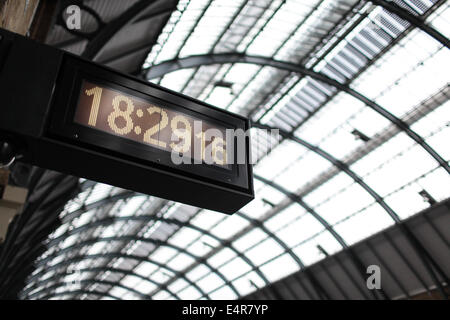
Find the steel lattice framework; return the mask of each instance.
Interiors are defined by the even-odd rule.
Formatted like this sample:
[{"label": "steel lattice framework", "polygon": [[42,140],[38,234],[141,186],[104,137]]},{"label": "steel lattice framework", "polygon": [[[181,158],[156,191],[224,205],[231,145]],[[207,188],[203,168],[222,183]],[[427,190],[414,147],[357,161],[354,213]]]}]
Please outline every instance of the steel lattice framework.
[{"label": "steel lattice framework", "polygon": [[[305,273],[312,290],[298,278],[299,286],[312,298],[330,299],[331,295],[308,267],[312,262],[298,250],[326,234],[333,239],[316,243],[322,258],[342,249],[358,272],[353,274],[342,266],[362,298],[389,299],[394,297],[384,290],[369,291],[358,284],[365,279],[365,260],[352,249],[347,236],[338,230],[348,220],[369,208],[376,208],[389,219],[385,226],[396,223],[422,263],[427,274],[443,297],[448,297],[442,283],[450,283],[446,268],[439,263],[403,221],[404,217],[391,198],[414,182],[408,182],[393,191],[378,191],[357,164],[403,133],[412,149],[417,147],[433,161],[432,169],[413,180],[424,179],[438,171],[448,180],[449,169],[448,156],[431,143],[431,135],[425,136],[415,129],[416,125],[438,110],[442,110],[450,95],[448,79],[404,112],[383,100],[383,93],[393,89],[384,86],[379,95],[369,94],[363,82],[388,62],[384,59],[416,37],[425,35],[436,47],[428,57],[418,57],[419,66],[443,52],[448,55],[449,40],[435,21],[450,12],[446,1],[315,1],[236,1],[228,6],[220,6],[217,1],[180,1],[156,42],[139,44],[135,51],[152,48],[145,62],[136,75],[211,103],[222,103],[221,107],[249,116],[253,122],[254,138],[263,152],[255,152],[257,189],[265,194],[259,200],[262,207],[246,209],[236,213],[231,228],[241,221],[244,226],[224,238],[215,230],[226,223],[227,218],[210,212],[86,181],[82,183],[80,192],[61,213],[61,226],[46,241],[47,250],[35,263],[36,270],[28,278],[26,287],[21,293],[21,298],[135,298],[144,299],[197,297],[212,300],[224,287],[229,289],[228,297],[238,298],[274,282],[264,267],[286,256],[296,269]],[[371,112],[387,123],[364,141],[341,157],[328,150],[322,141],[310,141],[305,128],[334,105],[339,105],[340,98],[361,107],[361,112]],[[112,57],[101,56],[101,51],[114,36],[126,26],[165,12],[167,8],[155,8],[143,17],[138,15],[158,1],[132,1],[128,9],[103,27],[87,44],[83,56],[111,64],[135,52],[131,49]],[[312,195],[342,176],[349,178],[351,188],[361,190],[369,199],[365,206],[337,221],[323,215],[323,208]],[[278,181],[289,168],[289,164],[276,175],[268,174],[267,165],[280,155],[277,149],[292,152],[291,164],[302,160],[310,153],[326,163],[321,171],[305,183],[290,187]],[[289,227],[276,228],[271,222],[288,212],[289,208],[296,208],[297,217],[288,224],[310,217],[318,226],[318,232],[293,245],[281,232]],[[250,252],[272,241],[280,250],[263,263]],[[240,241],[255,231],[264,237],[242,250]],[[232,261],[240,261],[246,270],[233,277],[238,268],[225,272]],[[225,96],[220,83],[236,81]],[[83,277],[73,289],[72,269]],[[264,131],[279,128],[279,136],[267,136]],[[203,225],[199,221],[209,215],[216,221]],[[409,298],[409,291],[394,277],[404,295]],[[252,289],[242,289],[241,278],[249,282]],[[352,132],[359,140],[364,140],[364,134],[357,130]],[[188,231],[196,235],[193,239],[180,237]],[[271,289],[275,298],[283,298],[273,285]],[[335,284],[345,298],[349,297],[341,285]],[[323,203],[336,196],[329,190]],[[302,12],[293,17],[288,14],[294,8]],[[207,269],[199,276],[193,274],[202,267]],[[417,66],[402,72],[412,74]],[[213,21],[216,16],[226,17],[221,21]],[[175,262],[178,256],[188,263]],[[444,200],[450,195],[446,194],[437,200]],[[169,250],[165,259],[162,249]],[[193,249],[200,242],[204,247]],[[425,291],[429,287],[422,281]],[[393,87],[402,80],[395,80]]]}]

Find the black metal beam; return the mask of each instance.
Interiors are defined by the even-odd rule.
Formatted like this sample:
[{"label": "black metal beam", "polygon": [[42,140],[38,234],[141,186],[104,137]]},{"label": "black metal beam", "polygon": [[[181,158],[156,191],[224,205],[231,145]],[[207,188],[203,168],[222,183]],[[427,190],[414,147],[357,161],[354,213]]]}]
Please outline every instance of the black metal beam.
[{"label": "black metal beam", "polygon": [[80,290],[67,290],[69,291],[65,291],[56,293],[52,293],[45,296],[40,299],[47,299],[60,296],[71,295],[87,294],[91,295],[95,295],[101,297],[108,297],[114,300],[122,300],[120,298],[105,292],[96,291]]},{"label": "black metal beam", "polygon": [[[284,249],[285,253],[289,254],[294,261],[298,264],[301,269],[305,267],[300,258],[277,236],[265,227],[263,223],[249,217],[242,212],[238,212],[237,214],[251,223],[255,227],[260,229],[276,242]],[[72,212],[68,214],[72,217],[72,219],[77,217],[84,212],[103,206],[114,201],[123,200],[138,195],[135,193],[130,191],[118,194],[114,196],[99,200]],[[319,290],[324,291],[324,289],[316,279],[312,279],[313,275],[307,272],[307,276],[309,277],[311,282],[316,284],[316,286]],[[78,246],[78,244],[61,250],[56,253],[59,254]],[[134,240],[156,242],[158,242],[152,239],[140,239],[135,238],[127,240]],[[56,256],[52,255],[47,257],[39,263],[47,261]],[[230,283],[222,274],[218,274],[225,283]],[[159,241],[159,245],[170,245],[165,242]],[[232,285],[232,289],[238,296],[240,295]],[[194,260],[200,261],[200,257],[193,256]],[[177,250],[184,252],[185,250],[176,247]],[[103,241],[101,238],[96,241]],[[86,241],[80,243],[84,245]],[[97,239],[93,239],[90,241],[94,241]],[[188,251],[187,254],[192,255]],[[212,268],[207,265],[212,271]]]},{"label": "black metal beam", "polygon": [[[84,279],[82,280],[77,280],[76,284],[100,284],[107,285],[115,287],[118,287],[135,294],[147,300],[151,300],[150,296],[142,293],[130,287],[111,281],[95,279]],[[52,293],[46,293],[51,290],[55,289],[72,284],[74,282],[58,282],[47,287],[43,290],[38,291],[32,294],[28,298],[30,299],[37,296],[42,295],[40,294],[45,293],[44,297],[52,296]]]},{"label": "black metal beam", "polygon": [[412,25],[420,29],[427,34],[432,37],[446,47],[450,49],[450,42],[448,38],[444,35],[428,24],[424,20],[422,17],[413,15],[408,11],[401,7],[393,1],[375,0],[368,0],[378,6],[382,7],[386,10],[396,15],[400,18],[408,22]]},{"label": "black metal beam", "polygon": [[[265,227],[263,223],[255,219],[249,217],[241,212],[236,213],[243,218],[247,220],[255,227],[260,229],[264,232],[271,238],[275,241],[283,248],[285,253],[289,254],[294,261],[299,265],[300,269],[304,269],[306,275],[313,285],[316,292],[319,296],[322,295],[328,297],[328,294],[318,280],[310,271],[305,269],[305,265],[297,255],[293,252],[291,248],[288,247],[284,241],[283,241],[271,231]],[[280,295],[273,286],[272,286],[274,290],[276,295]]]},{"label": "black metal beam", "polygon": [[409,125],[381,106],[374,101],[353,89],[347,84],[341,83],[323,74],[300,65],[289,62],[276,60],[268,57],[246,55],[239,53],[224,53],[222,54],[212,54],[192,56],[180,59],[176,59],[164,62],[147,69],[146,78],[149,80],[180,69],[197,67],[197,66],[218,64],[239,63],[245,63],[272,67],[305,75],[334,87],[341,91],[345,92],[363,103],[397,126],[424,149],[428,153],[450,174],[450,168],[446,160],[442,158],[439,154],[424,141],[424,139],[411,129]]},{"label": "black metal beam", "polygon": [[[136,273],[131,270],[120,269],[111,267],[90,267],[88,268],[76,269],[77,273],[92,272],[105,272],[118,273],[126,275],[130,275],[138,278],[144,281],[147,281],[157,286],[162,286],[162,284],[155,281],[150,278],[141,275]],[[66,272],[60,272],[50,277],[36,283],[42,286],[47,283],[68,275]],[[34,297],[36,293],[28,294],[37,288],[34,286],[30,286],[22,292],[24,298],[30,298]],[[162,290],[166,291],[176,299],[180,299],[179,298],[176,293],[167,288],[163,288]]]},{"label": "black metal beam", "polygon": [[[164,264],[147,258],[142,256],[132,255],[120,253],[103,253],[101,254],[81,255],[69,258],[47,268],[46,272],[57,269],[57,268],[68,265],[77,261],[81,261],[91,259],[97,259],[108,258],[113,259],[118,258],[129,259],[141,262],[148,262],[154,264],[160,268],[165,269],[174,274],[178,276],[179,272],[169,267]],[[184,275],[180,274],[183,279],[197,290],[201,295],[207,299],[211,298],[194,282]],[[41,273],[37,273],[30,278],[30,281],[32,281],[38,277]],[[43,288],[37,291],[39,292],[47,290]]]},{"label": "black metal beam", "polygon": [[[131,191],[127,191],[116,195],[112,196],[99,200],[72,212],[71,212],[64,217],[65,221],[69,216],[71,220],[78,217],[84,212],[98,208],[108,204],[114,201],[124,200],[140,194]],[[267,233],[268,236],[272,238],[284,248],[285,252],[289,254],[298,265],[303,269],[304,266],[299,257],[295,255],[292,251],[280,238],[276,236],[266,228],[264,226],[262,223],[257,223],[257,221],[248,217],[242,213],[237,213],[242,217],[250,222],[254,226],[261,229],[263,232]],[[256,266],[250,263],[253,270],[256,270]],[[226,277],[219,276],[223,279],[225,283],[229,282],[224,278]],[[163,245],[168,242],[161,242],[161,245]],[[236,290],[235,292],[239,297],[239,294]],[[201,258],[197,257],[197,262]],[[257,273],[261,272],[258,269]],[[58,254],[62,252],[59,250]],[[207,235],[211,235],[208,232]],[[91,187],[93,185],[88,185]]]},{"label": "black metal beam", "polygon": [[[89,245],[95,244],[101,242],[109,242],[113,241],[130,242],[134,241],[137,242],[149,243],[159,247],[169,247],[179,252],[187,255],[197,261],[203,260],[198,256],[193,254],[185,249],[169,243],[159,240],[150,238],[146,238],[135,236],[110,236],[112,237],[96,238],[92,238],[75,244],[62,249],[56,252],[52,255],[47,256],[43,259],[39,261],[36,265],[38,267],[43,265],[50,260],[55,258],[59,255],[69,252],[75,249],[79,249]],[[230,286],[230,289],[238,296],[240,295],[234,285],[220,272],[215,268],[210,265],[207,261],[202,261],[202,262],[211,272],[216,273],[218,277],[222,279],[226,285]]]},{"label": "black metal beam", "polygon": [[119,32],[122,28],[131,23],[140,14],[151,5],[152,5],[158,0],[141,0],[133,5],[118,17],[110,22],[100,30],[92,40],[90,40],[87,46],[82,55],[82,57],[93,60],[97,58],[99,53],[103,47],[107,44],[112,37]]},{"label": "black metal beam", "polygon": [[[175,219],[171,219],[149,215],[141,215],[137,216],[109,217],[89,223],[73,229],[58,237],[52,240],[48,243],[48,247],[54,246],[63,241],[70,236],[81,232],[90,229],[101,226],[109,225],[116,222],[125,221],[143,221],[148,222],[152,221],[154,222],[159,221],[183,227],[187,227],[206,235],[210,236],[213,238],[225,247],[227,247],[233,251],[248,264],[250,265],[266,284],[270,283],[264,275],[248,258],[235,248],[228,242],[223,240],[206,230],[191,224],[187,224]],[[37,273],[28,280],[32,281],[38,277],[41,273]]]},{"label": "black metal beam", "polygon": [[[261,181],[279,191],[284,194],[294,202],[295,202],[301,206],[314,217],[317,221],[323,225],[326,230],[330,232],[330,233],[337,241],[341,245],[343,249],[347,249],[349,256],[364,281],[365,279],[365,274],[364,265],[360,259],[347,244],[344,239],[340,236],[328,222],[307,204],[304,201],[301,197],[287,190],[281,186],[272,181],[260,176],[255,173],[254,178]],[[371,291],[370,292],[377,300],[377,296]],[[383,296],[387,297],[381,289]]]}]

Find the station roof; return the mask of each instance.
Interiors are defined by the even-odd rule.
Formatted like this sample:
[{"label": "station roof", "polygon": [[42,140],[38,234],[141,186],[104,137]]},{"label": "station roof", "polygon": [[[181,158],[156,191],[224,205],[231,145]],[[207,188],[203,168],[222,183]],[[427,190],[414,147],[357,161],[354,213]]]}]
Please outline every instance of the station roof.
[{"label": "station roof", "polygon": [[[177,1],[150,1],[111,36],[108,42],[95,51],[91,45],[90,58],[233,112],[248,116],[254,125],[252,132],[256,199],[234,215],[229,216],[81,179],[81,191],[69,200],[59,217],[62,223],[45,241],[46,250],[36,261],[34,270],[21,294],[22,298],[139,299],[234,299],[241,298],[309,266],[407,218],[431,205],[449,198],[449,158],[450,114],[448,73],[449,61],[450,10],[447,1],[425,0],[365,1],[355,0],[232,0],[182,0]],[[143,1],[102,1],[84,1],[106,24],[128,13]],[[47,38],[48,43],[81,55],[91,43],[55,24]],[[279,135],[268,134],[265,129],[280,128]],[[96,20],[88,16],[86,23],[93,27]]]}]

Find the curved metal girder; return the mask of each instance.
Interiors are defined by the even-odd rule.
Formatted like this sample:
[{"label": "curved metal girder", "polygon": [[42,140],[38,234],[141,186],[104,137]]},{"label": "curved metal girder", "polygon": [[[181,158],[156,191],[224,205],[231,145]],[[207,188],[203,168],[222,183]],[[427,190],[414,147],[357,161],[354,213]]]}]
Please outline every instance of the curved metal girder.
[{"label": "curved metal girder", "polygon": [[[201,295],[203,297],[210,299],[210,297],[194,282],[182,274],[175,270],[169,267],[162,263],[157,262],[141,256],[124,254],[122,253],[104,253],[100,254],[82,255],[69,258],[47,268],[46,272],[56,269],[62,266],[68,265],[76,261],[81,261],[89,259],[104,258],[112,258],[110,259],[118,258],[129,259],[141,262],[148,262],[153,264],[159,267],[167,270],[177,276],[179,275],[183,279],[197,290]],[[30,278],[30,282],[31,281],[41,274],[37,273]],[[45,291],[45,288],[43,288],[37,292]]]},{"label": "curved metal girder", "polygon": [[329,223],[318,214],[297,195],[289,191],[272,181],[256,174],[254,174],[254,178],[268,185],[277,190],[285,195],[293,201],[301,206],[307,211],[317,220],[324,226],[326,230],[328,230],[343,248],[347,250],[348,246],[344,240],[332,227]]},{"label": "curved metal girder", "polygon": [[[305,267],[303,263],[299,257],[295,254],[292,251],[281,239],[271,232],[261,223],[256,220],[249,217],[241,212],[236,213],[243,218],[247,220],[254,226],[260,229],[277,242],[291,257],[299,266],[301,268]],[[130,191],[129,192],[125,192],[103,199],[99,200],[72,212],[69,213],[65,218],[70,215],[76,217],[85,212],[100,207],[113,201],[124,200],[139,194]],[[224,282],[229,284],[238,297],[240,294],[230,282],[219,272],[218,275]],[[72,246],[57,252],[59,254],[75,246]],[[317,285],[316,286],[323,289],[320,285],[317,280],[310,279],[312,282],[316,281]],[[194,256],[192,257],[198,261],[200,261],[199,257]],[[168,243],[160,241],[160,245],[164,245]],[[45,262],[51,257],[55,257],[53,256],[46,257]],[[207,263],[207,267],[213,270],[208,264]],[[140,240],[135,238],[129,240]],[[187,254],[191,255],[190,253],[186,252]],[[100,238],[99,241],[103,241]],[[176,249],[180,251],[178,247]]]},{"label": "curved metal girder", "polygon": [[[206,235],[210,236],[224,246],[227,247],[233,251],[251,267],[261,278],[266,284],[270,283],[264,275],[248,258],[235,248],[228,242],[223,240],[206,230],[191,224],[187,224],[175,219],[164,218],[162,217],[157,217],[153,215],[141,215],[137,216],[108,217],[73,229],[58,237],[52,240],[48,244],[49,247],[57,244],[63,241],[70,236],[77,233],[100,226],[109,225],[115,222],[124,221],[147,221],[145,222],[154,221],[161,221],[170,224],[174,224],[181,227],[187,227]],[[40,272],[31,277],[30,281],[34,280],[37,276],[43,274]]]},{"label": "curved metal girder", "polygon": [[[92,284],[101,284],[113,286],[118,287],[135,294],[138,295],[147,300],[151,300],[151,297],[136,290],[127,286],[114,282],[105,280],[93,279],[83,279],[85,280],[81,280],[77,281],[77,283]],[[47,287],[43,290],[38,291],[30,295],[29,298],[32,298],[50,290],[65,286],[72,284],[72,282],[59,282]],[[51,294],[53,293],[49,293],[44,295],[44,297],[53,295]]]},{"label": "curved metal girder", "polygon": [[71,219],[82,213],[98,208],[109,203],[115,202],[121,200],[127,199],[135,196],[139,196],[140,194],[136,192],[127,190],[121,193],[120,193],[98,200],[87,205],[84,205],[80,208],[71,212],[67,213],[63,218],[64,221]]},{"label": "curved metal girder", "polygon": [[376,0],[368,0],[378,6],[382,7],[386,10],[396,15],[400,18],[407,21],[412,25],[420,29],[427,34],[432,37],[446,47],[450,49],[450,42],[448,38],[431,26],[426,23],[423,18],[419,16],[415,16],[397,4],[392,1]]},{"label": "curved metal girder", "polygon": [[169,247],[187,255],[197,261],[201,261],[211,272],[216,273],[218,277],[222,279],[226,285],[230,286],[230,288],[238,297],[240,294],[232,283],[220,272],[215,268],[210,265],[207,261],[203,261],[199,256],[193,254],[185,249],[179,247],[171,244],[164,241],[148,238],[139,237],[135,236],[110,236],[112,237],[96,238],[88,239],[70,246],[62,249],[52,255],[46,257],[38,262],[37,267],[43,265],[50,260],[57,257],[57,255],[63,254],[72,250],[81,248],[85,246],[101,242],[120,241],[128,242],[135,241],[154,244],[155,246],[162,247]]},{"label": "curved metal girder", "polygon": [[[77,269],[77,273],[90,272],[104,272],[119,273],[125,275],[130,275],[138,278],[144,281],[147,281],[161,288],[162,284],[136,273],[131,270],[120,269],[111,267],[90,267],[88,268]],[[53,276],[39,282],[38,285],[44,285],[49,282],[53,281],[63,276],[67,276],[67,272],[60,272]],[[35,293],[28,295],[28,293],[32,292],[36,288],[33,286],[31,286],[22,292],[25,297],[34,297]],[[175,298],[180,299],[174,292],[167,288],[162,288],[162,290],[166,291]]]},{"label": "curved metal girder", "polygon": [[[396,223],[401,221],[399,217],[392,208],[390,208],[380,195],[362,180],[355,172],[350,169],[348,165],[341,161],[337,159],[330,154],[318,147],[298,137],[291,133],[281,129],[277,129],[280,135],[303,146],[323,158],[330,162],[338,168],[345,173],[351,178],[367,192],[371,195],[374,199],[389,215]],[[252,126],[257,128],[270,130],[275,128],[269,126],[258,123],[253,123]]]},{"label": "curved metal girder", "polygon": [[[271,232],[261,223],[256,220],[249,217],[241,212],[236,213],[243,218],[247,220],[254,226],[260,229],[264,232],[275,241],[284,249],[286,253],[290,255],[293,260],[298,264],[301,269],[305,267],[303,263],[299,257],[295,254],[292,251],[281,239]],[[123,200],[138,195],[137,193],[129,191],[130,192],[125,192],[103,199],[99,200],[72,212],[67,215],[70,216],[77,216],[82,213],[102,206],[109,203],[113,201]],[[311,279],[312,282],[316,282],[316,286],[320,288],[324,291],[319,282],[315,279]],[[226,283],[230,283],[223,275],[219,274],[217,275]],[[240,294],[230,282],[231,288],[235,293],[238,297]],[[47,261],[53,255],[48,257],[43,260]],[[58,254],[62,253],[66,248],[58,252]],[[199,261],[199,257],[192,257],[198,261]],[[167,242],[161,242],[161,245],[163,245]],[[136,240],[135,238],[130,240]],[[212,269],[207,265],[208,268]]]},{"label": "curved metal girder", "polygon": [[278,243],[291,258],[305,271],[306,275],[312,283],[313,287],[317,292],[316,292],[319,297],[323,295],[328,298],[328,294],[314,275],[309,269],[306,269],[304,264],[301,259],[297,256],[287,244],[271,231],[265,227],[263,223],[255,219],[253,219],[241,212],[237,212],[236,214],[247,220],[255,227],[260,229],[264,232],[271,238]]},{"label": "curved metal girder", "polygon": [[141,0],[133,5],[118,17],[113,20],[100,30],[93,39],[89,42],[82,55],[82,57],[89,59],[94,60],[96,59],[100,51],[116,33],[120,31],[123,27],[132,22],[135,18],[139,14],[148,7],[156,2],[158,0]]},{"label": "curved metal girder", "polygon": [[115,300],[123,300],[119,298],[106,292],[95,291],[81,290],[69,290],[67,291],[66,291],[55,293],[50,294],[43,297],[40,299],[48,299],[54,297],[60,296],[71,295],[87,294],[94,295],[102,297],[108,297]]},{"label": "curved metal girder", "polygon": [[[326,220],[317,213],[297,195],[291,192],[290,192],[274,182],[265,178],[255,174],[254,177],[259,180],[270,186],[289,197],[292,201],[300,205],[325,227],[338,242],[349,254],[351,260],[359,272],[362,278],[365,279],[366,274],[365,272],[364,265],[357,255],[354,252],[347,244],[345,241],[334,229]],[[369,293],[376,299],[378,299],[374,292],[369,290]],[[389,298],[388,297],[381,288],[380,292],[385,298]]]},{"label": "curved metal girder", "polygon": [[321,73],[314,71],[303,66],[288,62],[275,60],[267,57],[246,55],[239,53],[224,53],[220,54],[212,54],[192,56],[163,62],[150,68],[146,69],[146,78],[149,80],[156,77],[160,77],[166,74],[180,69],[197,67],[203,65],[223,64],[234,63],[245,63],[263,66],[267,66],[301,74],[310,77],[334,87],[341,91],[345,92],[363,103],[397,126],[419,145],[429,154],[450,174],[450,168],[447,162],[432,148],[425,142],[423,138],[411,129],[409,125],[381,106],[350,87],[349,85],[341,83]]},{"label": "curved metal girder", "polygon": [[[279,131],[281,135],[304,146],[332,163],[348,175],[358,184],[369,193],[382,208],[388,213],[395,223],[400,225],[400,227],[418,256],[427,267],[430,262],[448,283],[448,277],[439,265],[409,229],[406,225],[400,224],[400,219],[393,209],[386,203],[382,197],[371,188],[355,173],[347,165],[341,161],[336,159],[331,155],[316,146],[314,146],[290,133],[280,129]],[[290,193],[282,187],[275,184],[271,181],[255,175],[255,178],[266,180],[264,182],[269,185],[284,193],[295,201],[296,195]],[[431,276],[438,287],[440,287],[440,283],[437,278],[432,269],[427,268]],[[274,129],[270,127],[257,123],[252,126],[266,129]],[[351,255],[356,257],[352,250],[348,251]],[[331,232],[335,236],[339,234]],[[308,212],[307,207],[303,206]],[[384,296],[384,292],[380,291]],[[357,259],[357,263],[360,264]]]}]

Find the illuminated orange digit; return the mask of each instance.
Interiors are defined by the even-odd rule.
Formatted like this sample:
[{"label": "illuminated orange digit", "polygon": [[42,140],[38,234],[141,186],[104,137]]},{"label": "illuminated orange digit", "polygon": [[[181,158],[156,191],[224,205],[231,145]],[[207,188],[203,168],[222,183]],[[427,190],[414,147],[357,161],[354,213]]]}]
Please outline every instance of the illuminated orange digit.
[{"label": "illuminated orange digit", "polygon": [[[113,100],[112,104],[113,104],[114,111],[108,116],[108,123],[111,129],[116,133],[122,135],[127,134],[133,130],[134,125],[130,115],[134,110],[134,106],[133,101],[129,98],[125,96],[121,95],[117,95]],[[124,118],[127,124],[122,128],[118,127],[115,122],[118,117]],[[125,101],[126,105],[126,110],[123,112],[120,108],[120,103]]]},{"label": "illuminated orange digit", "polygon": [[159,146],[163,148],[165,148],[167,144],[152,137],[155,134],[166,127],[168,124],[168,116],[166,112],[160,108],[155,106],[150,106],[147,110],[151,116],[154,113],[159,113],[161,116],[161,121],[149,129],[145,132],[143,140],[148,143],[151,144]]},{"label": "illuminated orange digit", "polygon": [[102,88],[101,88],[97,86],[89,90],[86,90],[85,93],[89,96],[94,95],[91,110],[89,119],[88,124],[95,127],[97,119],[100,103],[100,101],[102,93]]}]

